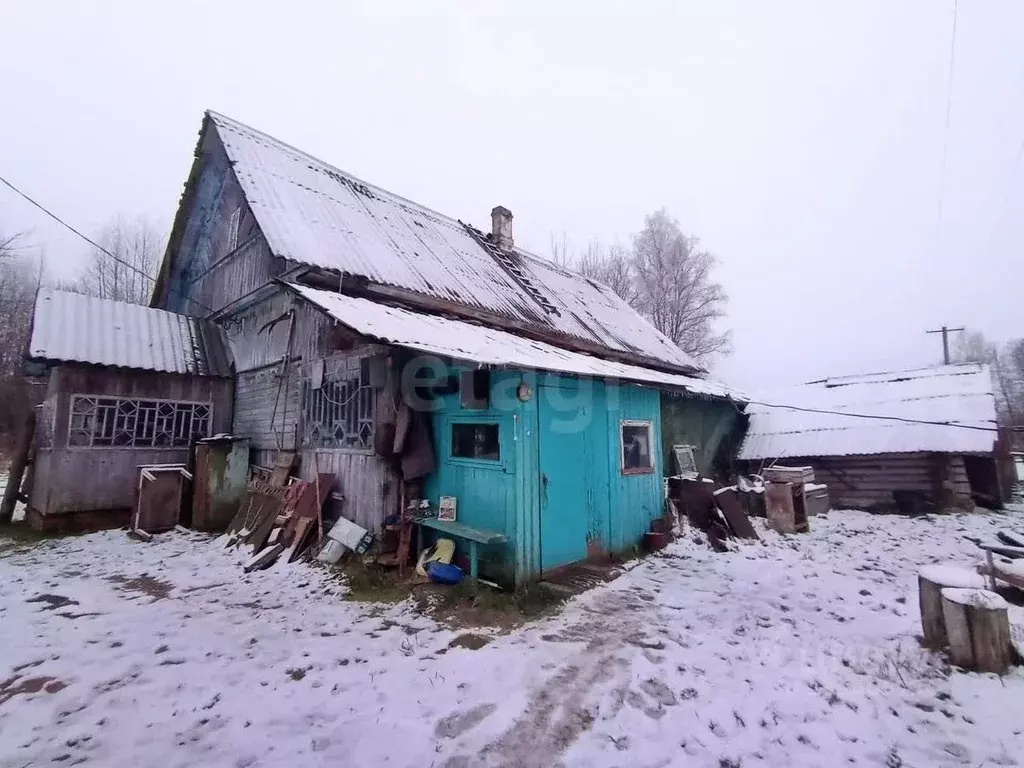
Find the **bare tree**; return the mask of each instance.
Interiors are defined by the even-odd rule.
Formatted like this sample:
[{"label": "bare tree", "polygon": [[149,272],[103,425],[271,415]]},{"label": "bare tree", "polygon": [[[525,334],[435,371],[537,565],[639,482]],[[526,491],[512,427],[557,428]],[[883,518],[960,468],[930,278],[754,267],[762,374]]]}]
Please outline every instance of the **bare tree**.
[{"label": "bare tree", "polygon": [[633,305],[637,297],[631,254],[622,244],[616,242],[607,248],[597,240],[592,240],[580,260],[575,266],[579,273],[606,285],[627,302]]},{"label": "bare tree", "polygon": [[102,298],[139,304],[147,304],[150,299],[159,258],[162,239],[155,228],[145,219],[126,220],[119,216],[103,229],[96,242],[105,250],[93,249],[83,273],[70,289]]},{"label": "bare tree", "polygon": [[999,389],[1000,408],[1004,422],[1013,426],[1024,427],[1024,339],[1015,339],[1007,343],[996,357],[996,368],[995,373]]},{"label": "bare tree", "polygon": [[995,343],[990,342],[981,331],[965,331],[957,341],[951,356],[954,362],[973,362],[990,364],[995,392],[999,422],[1004,425],[1024,425],[1024,339],[1011,340],[1000,350]]},{"label": "bare tree", "polygon": [[997,355],[996,346],[988,341],[982,332],[969,330],[962,333],[954,345],[951,356],[952,362],[966,363],[970,362],[983,363],[992,363]]},{"label": "bare tree", "polygon": [[577,262],[571,257],[566,235],[551,235],[552,261],[563,266],[569,266],[583,275],[606,285],[644,316],[689,355],[704,364],[730,350],[730,333],[717,331],[718,321],[724,316],[727,297],[721,285],[713,279],[712,273],[717,260],[710,252],[699,248],[700,239],[683,234],[677,222],[662,209],[646,217],[644,229],[634,235],[632,250],[616,243],[607,248],[597,240],[592,240]]},{"label": "bare tree", "polygon": [[23,246],[18,244],[24,240],[25,233],[17,232],[9,235],[5,235],[0,231],[0,259],[7,259],[13,257]]},{"label": "bare tree", "polygon": [[550,241],[551,261],[557,265],[564,268],[569,268],[572,264],[574,259],[571,254],[567,233],[563,231],[557,235],[554,231],[549,233]]},{"label": "bare tree", "polygon": [[38,394],[22,374],[22,357],[27,347],[35,301],[42,274],[41,260],[30,253],[21,236],[9,237],[0,236],[0,453],[2,453],[15,426],[20,423],[26,411],[38,401]]},{"label": "bare tree", "polygon": [[644,228],[634,236],[633,265],[637,295],[633,306],[651,319],[654,325],[688,354],[701,361],[707,362],[716,355],[726,353],[730,345],[730,333],[716,331],[717,321],[724,316],[727,297],[722,286],[713,279],[712,272],[717,260],[709,251],[699,249],[699,238],[684,235],[676,221],[662,209],[646,217]]}]

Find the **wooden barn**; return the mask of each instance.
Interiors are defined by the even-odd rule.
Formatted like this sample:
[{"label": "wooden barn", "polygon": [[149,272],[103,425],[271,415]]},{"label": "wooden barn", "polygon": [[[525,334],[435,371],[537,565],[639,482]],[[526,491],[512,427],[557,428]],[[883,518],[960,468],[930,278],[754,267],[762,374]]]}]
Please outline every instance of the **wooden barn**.
[{"label": "wooden barn", "polygon": [[220,330],[208,321],[151,308],[44,288],[37,298],[27,363],[34,372],[47,378],[45,400],[37,407],[35,437],[36,450],[27,510],[28,522],[40,529],[74,529],[125,523],[133,506],[139,465],[186,463],[194,440],[231,429],[233,387],[229,357]]},{"label": "wooden barn", "polygon": [[[709,466],[737,410],[735,393],[707,379],[705,370],[606,287],[516,247],[510,210],[497,206],[485,231],[375,187],[252,128],[208,112],[148,311],[197,332],[218,329],[230,354],[230,380],[220,362],[197,371],[158,370],[138,360],[119,361],[110,353],[85,362],[105,365],[103,382],[66,381],[57,372],[45,417],[55,428],[49,444],[76,467],[51,460],[37,511],[47,514],[64,502],[52,501],[86,469],[80,457],[113,454],[121,448],[70,445],[67,422],[76,394],[213,402],[208,431],[225,431],[250,441],[252,464],[268,468],[283,453],[295,452],[299,477],[336,476],[330,511],[377,535],[410,499],[456,504],[458,528],[448,528],[460,548],[483,549],[481,572],[502,583],[521,583],[575,562],[634,548],[662,513],[663,440],[685,440],[696,461]],[[205,394],[167,391],[162,378],[187,375],[189,386],[206,387]],[[110,479],[130,494],[132,471]],[[139,389],[154,376],[161,376],[160,391]],[[672,411],[672,429],[662,434],[662,414]],[[123,502],[85,489],[103,503]]]},{"label": "wooden barn", "polygon": [[813,467],[818,483],[827,483],[832,507],[889,511],[905,506],[970,509],[976,504],[1000,507],[1002,495],[997,464],[996,406],[991,373],[987,365],[971,363],[889,373],[829,378],[760,396],[767,405],[752,403],[748,406],[749,427],[738,457],[752,473],[771,463]]}]

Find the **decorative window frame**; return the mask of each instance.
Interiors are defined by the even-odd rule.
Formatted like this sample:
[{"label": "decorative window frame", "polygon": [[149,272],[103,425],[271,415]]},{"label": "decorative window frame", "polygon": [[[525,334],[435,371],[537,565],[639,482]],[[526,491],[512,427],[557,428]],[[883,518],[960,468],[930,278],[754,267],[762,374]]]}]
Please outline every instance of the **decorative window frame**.
[{"label": "decorative window frame", "polygon": [[[302,445],[320,451],[334,451],[346,453],[373,454],[375,450],[375,436],[378,426],[377,389],[372,385],[370,370],[372,355],[368,353],[339,355],[311,360],[300,367],[299,404]],[[334,437],[329,440],[320,436],[324,431],[333,433]],[[340,437],[337,431],[340,427],[343,431]]]},{"label": "decorative window frame", "polygon": [[[64,447],[71,450],[185,450],[196,440],[211,436],[214,410],[212,401],[190,401],[173,399],[74,393],[69,398],[67,431]],[[103,408],[101,431],[97,434],[95,422],[88,431],[82,426],[76,427],[76,417],[83,419],[88,416],[96,417],[95,413],[89,414],[79,407],[81,402],[92,400],[91,409]],[[107,436],[106,423],[112,409],[114,421]],[[141,424],[138,416],[145,413]],[[117,423],[120,416],[125,420]]]},{"label": "decorative window frame", "polygon": [[[627,476],[651,474],[655,473],[654,460],[654,433],[652,420],[625,420],[620,420],[620,448],[619,452],[621,473]],[[648,455],[648,467],[626,468],[624,432],[625,427],[645,427],[647,431]]]}]

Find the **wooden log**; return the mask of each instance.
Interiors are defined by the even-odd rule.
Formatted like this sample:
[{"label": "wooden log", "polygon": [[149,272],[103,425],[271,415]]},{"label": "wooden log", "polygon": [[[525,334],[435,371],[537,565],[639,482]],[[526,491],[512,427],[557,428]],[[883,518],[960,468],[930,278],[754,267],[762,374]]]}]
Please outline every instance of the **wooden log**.
[{"label": "wooden log", "polygon": [[0,506],[0,523],[10,523],[12,519],[20,493],[23,476],[29,459],[35,431],[36,419],[35,409],[30,409],[26,415],[16,443],[8,475],[8,481]]},{"label": "wooden log", "polygon": [[941,593],[944,588],[985,588],[985,577],[958,566],[940,564],[925,567],[919,573],[919,602],[924,643],[929,648],[940,650],[946,646],[948,640]]},{"label": "wooden log", "polygon": [[997,538],[1012,547],[1024,548],[1024,537],[1014,531],[1001,530],[996,533]]},{"label": "wooden log", "polygon": [[1013,656],[1008,616],[1008,603],[996,593],[981,589],[946,588],[942,590],[942,602],[951,662],[965,669],[1002,674],[1011,666]]}]

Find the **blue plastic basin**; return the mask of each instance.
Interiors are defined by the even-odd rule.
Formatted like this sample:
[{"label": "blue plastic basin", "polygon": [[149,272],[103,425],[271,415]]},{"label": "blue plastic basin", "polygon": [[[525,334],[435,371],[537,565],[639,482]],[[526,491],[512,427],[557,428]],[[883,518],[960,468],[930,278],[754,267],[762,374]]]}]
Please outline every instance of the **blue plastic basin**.
[{"label": "blue plastic basin", "polygon": [[464,577],[464,573],[461,568],[455,565],[435,562],[430,562],[427,566],[427,573],[429,578],[436,583],[448,585],[454,585],[460,583]]}]

